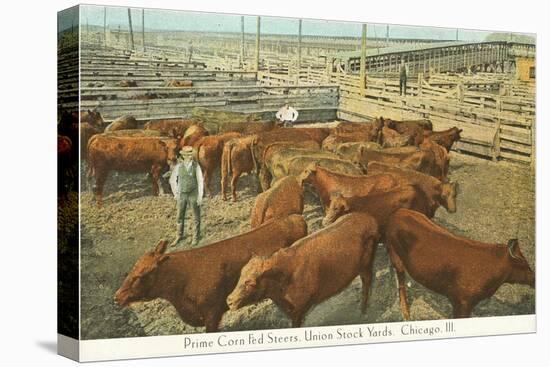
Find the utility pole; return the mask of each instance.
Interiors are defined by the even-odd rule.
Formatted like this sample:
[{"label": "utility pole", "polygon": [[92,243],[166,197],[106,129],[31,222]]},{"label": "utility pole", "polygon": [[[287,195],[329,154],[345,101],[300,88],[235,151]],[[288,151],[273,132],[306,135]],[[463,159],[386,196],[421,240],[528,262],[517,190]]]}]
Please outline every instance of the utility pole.
[{"label": "utility pole", "polygon": [[145,8],[143,8],[142,11],[142,46],[144,52],[145,50]]},{"label": "utility pole", "polygon": [[297,60],[297,67],[296,84],[299,84],[300,73],[301,65],[301,54],[302,34],[302,19],[299,19],[298,36],[298,41]]},{"label": "utility pole", "polygon": [[104,40],[104,47],[107,48],[107,31],[106,26],[107,10],[105,6],[104,8],[104,22],[103,26]]},{"label": "utility pole", "polygon": [[459,39],[459,30],[457,27],[456,32],[456,41],[460,40]]},{"label": "utility pole", "polygon": [[257,24],[256,43],[256,47],[255,54],[256,52],[255,59],[255,70],[258,71],[259,71],[260,50],[260,35],[261,23],[260,16],[257,16]]},{"label": "utility pole", "polygon": [[366,89],[366,48],[367,28],[367,24],[362,24],[362,30],[361,47],[360,70],[360,89],[363,97]]},{"label": "utility pole", "polygon": [[389,47],[389,24],[387,24],[386,29],[386,47]]},{"label": "utility pole", "polygon": [[245,31],[244,20],[244,16],[241,16],[241,36],[240,59],[241,57],[240,63],[241,69],[244,69],[245,65],[245,36],[244,29]]},{"label": "utility pole", "polygon": [[131,10],[132,9],[128,8],[128,15],[129,27],[130,37],[131,49],[134,50],[134,42],[133,31],[131,15]]}]

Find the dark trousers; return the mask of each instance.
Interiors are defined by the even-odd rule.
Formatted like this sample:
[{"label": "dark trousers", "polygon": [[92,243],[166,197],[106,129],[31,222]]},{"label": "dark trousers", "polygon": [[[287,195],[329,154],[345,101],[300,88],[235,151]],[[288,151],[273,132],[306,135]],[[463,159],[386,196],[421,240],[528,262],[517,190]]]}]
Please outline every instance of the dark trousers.
[{"label": "dark trousers", "polygon": [[407,95],[407,78],[406,76],[402,76],[400,77],[399,78],[399,94],[402,94]]},{"label": "dark trousers", "polygon": [[406,95],[406,88],[407,78],[401,75],[399,83],[400,95]]},{"label": "dark trousers", "polygon": [[177,211],[176,218],[178,225],[181,225],[182,236],[185,226],[185,215],[188,203],[192,207],[193,215],[195,223],[195,239],[199,239],[201,222],[200,213],[200,207],[197,203],[197,190],[195,189],[194,191],[187,193],[180,193],[179,197],[177,201]]},{"label": "dark trousers", "polygon": [[285,120],[283,123],[283,126],[286,127],[291,127],[289,128],[293,127],[293,121],[289,120]]}]

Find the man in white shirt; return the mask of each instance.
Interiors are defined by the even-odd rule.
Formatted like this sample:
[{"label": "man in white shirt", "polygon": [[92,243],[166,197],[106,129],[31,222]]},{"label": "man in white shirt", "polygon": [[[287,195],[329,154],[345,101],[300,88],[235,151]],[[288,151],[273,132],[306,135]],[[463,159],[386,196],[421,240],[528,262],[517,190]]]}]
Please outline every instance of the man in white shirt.
[{"label": "man in white shirt", "polygon": [[192,207],[195,224],[195,232],[193,238],[192,246],[198,245],[200,238],[200,226],[201,222],[200,215],[200,204],[201,206],[204,190],[204,181],[202,172],[199,164],[194,158],[192,147],[188,146],[182,148],[179,154],[177,163],[172,172],[170,179],[170,185],[177,201],[177,213],[176,217],[177,223],[177,238],[172,242],[171,246],[176,246],[183,240],[185,224],[185,214],[188,203]]},{"label": "man in white shirt", "polygon": [[280,120],[284,125],[286,127],[291,127],[293,126],[293,122],[297,120],[298,116],[298,111],[290,106],[287,102],[276,114],[276,118]]}]

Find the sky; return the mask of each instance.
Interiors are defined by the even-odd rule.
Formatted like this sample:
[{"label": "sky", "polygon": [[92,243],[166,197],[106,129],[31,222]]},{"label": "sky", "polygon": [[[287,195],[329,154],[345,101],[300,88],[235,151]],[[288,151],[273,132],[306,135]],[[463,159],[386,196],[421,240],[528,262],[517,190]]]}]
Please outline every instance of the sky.
[{"label": "sky", "polygon": [[[145,9],[145,30],[183,31],[240,32],[240,15],[193,12],[155,9]],[[361,37],[361,24],[354,22],[316,20],[304,19],[302,25],[302,35],[311,35]],[[456,40],[456,29],[414,26],[389,25],[389,37],[446,40]],[[266,34],[298,34],[298,20],[294,18],[266,17],[261,16],[261,33]],[[104,20],[104,6],[83,5],[81,9],[81,16],[82,26],[89,25],[103,26]],[[115,28],[128,29],[128,10],[124,7],[107,7],[106,18],[108,27]],[[458,40],[465,41],[482,41],[490,32],[459,29]],[[387,28],[386,24],[367,23],[367,37],[385,37]],[[131,9],[133,28],[137,31],[141,30],[142,18],[142,9]],[[66,16],[59,17],[59,30],[63,30],[71,27],[71,20],[74,20],[75,12],[68,12]],[[245,33],[256,33],[256,16],[245,16]]]}]

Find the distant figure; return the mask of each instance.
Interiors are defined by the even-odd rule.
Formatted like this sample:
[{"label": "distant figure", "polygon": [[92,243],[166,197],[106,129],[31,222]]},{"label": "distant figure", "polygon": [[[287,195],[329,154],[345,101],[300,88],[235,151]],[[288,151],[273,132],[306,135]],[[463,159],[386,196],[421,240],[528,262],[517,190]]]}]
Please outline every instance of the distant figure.
[{"label": "distant figure", "polygon": [[406,86],[408,74],[409,73],[408,66],[402,58],[399,70],[399,81],[400,95],[406,95]]},{"label": "distant figure", "polygon": [[287,102],[276,114],[276,118],[282,122],[283,122],[284,127],[292,127],[295,120],[296,121],[298,117],[298,111],[292,107],[291,108]]},{"label": "distant figure", "polygon": [[191,42],[190,40],[187,48],[188,60],[189,64],[190,63],[192,62],[193,46],[192,40]]}]

